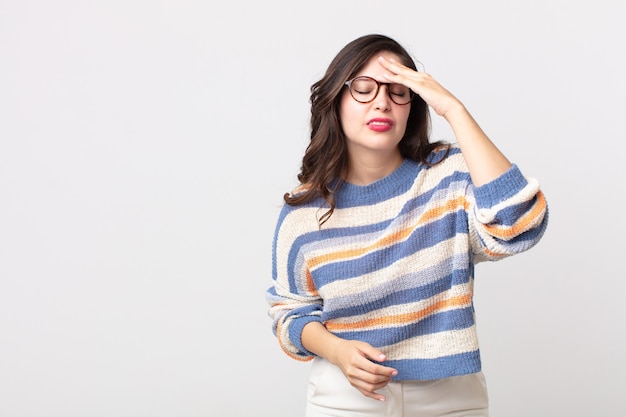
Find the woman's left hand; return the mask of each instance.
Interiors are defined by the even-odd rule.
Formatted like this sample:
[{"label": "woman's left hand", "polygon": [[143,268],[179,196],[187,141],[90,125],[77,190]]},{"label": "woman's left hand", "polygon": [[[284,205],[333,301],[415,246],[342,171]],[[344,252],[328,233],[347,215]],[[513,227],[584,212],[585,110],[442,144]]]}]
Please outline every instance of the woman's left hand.
[{"label": "woman's left hand", "polygon": [[463,109],[463,104],[453,95],[436,81],[433,77],[426,73],[416,71],[402,64],[394,59],[388,59],[381,56],[379,62],[388,72],[378,79],[379,81],[396,83],[404,85],[410,88],[413,92],[417,94],[440,116],[445,117],[451,110]]}]

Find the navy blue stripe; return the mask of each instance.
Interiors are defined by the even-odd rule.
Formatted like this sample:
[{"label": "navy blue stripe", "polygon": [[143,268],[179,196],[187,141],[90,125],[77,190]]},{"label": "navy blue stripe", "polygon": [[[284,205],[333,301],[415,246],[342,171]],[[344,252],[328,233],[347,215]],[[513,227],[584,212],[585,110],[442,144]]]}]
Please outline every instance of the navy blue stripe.
[{"label": "navy blue stripe", "polygon": [[433,359],[421,359],[399,360],[398,361],[390,360],[383,363],[386,366],[392,367],[398,370],[398,375],[392,379],[399,381],[402,380],[413,380],[417,379],[424,380],[438,379],[447,377],[464,375],[476,373],[481,370],[481,362],[479,349],[475,351],[441,357]]},{"label": "navy blue stripe", "polygon": [[534,199],[517,204],[503,209],[497,212],[494,219],[490,224],[496,224],[504,226],[511,226],[517,221],[525,214],[529,212],[534,204],[536,204],[536,197]]}]

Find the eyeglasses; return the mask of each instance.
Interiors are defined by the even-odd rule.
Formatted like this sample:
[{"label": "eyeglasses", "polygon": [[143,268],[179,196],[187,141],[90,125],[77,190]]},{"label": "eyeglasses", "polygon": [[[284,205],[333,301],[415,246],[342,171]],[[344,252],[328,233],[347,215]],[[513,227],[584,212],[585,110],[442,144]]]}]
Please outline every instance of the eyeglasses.
[{"label": "eyeglasses", "polygon": [[348,86],[350,93],[354,100],[361,103],[367,103],[373,101],[377,95],[380,87],[383,84],[387,86],[387,93],[390,99],[396,104],[401,105],[405,105],[410,103],[414,94],[410,88],[401,84],[393,83],[383,83],[379,82],[373,78],[366,76],[358,76],[346,82],[345,85]]}]

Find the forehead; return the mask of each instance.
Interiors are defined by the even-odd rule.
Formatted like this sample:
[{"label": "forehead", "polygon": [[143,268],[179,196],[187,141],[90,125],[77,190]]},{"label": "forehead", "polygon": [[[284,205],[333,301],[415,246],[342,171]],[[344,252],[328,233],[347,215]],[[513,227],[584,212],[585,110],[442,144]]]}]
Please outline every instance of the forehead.
[{"label": "forehead", "polygon": [[378,58],[382,56],[388,59],[392,58],[398,61],[401,61],[398,55],[387,51],[382,51],[377,53],[369,59],[365,65],[360,69],[356,75],[359,76],[365,75],[372,76],[380,76],[388,71],[379,63]]}]

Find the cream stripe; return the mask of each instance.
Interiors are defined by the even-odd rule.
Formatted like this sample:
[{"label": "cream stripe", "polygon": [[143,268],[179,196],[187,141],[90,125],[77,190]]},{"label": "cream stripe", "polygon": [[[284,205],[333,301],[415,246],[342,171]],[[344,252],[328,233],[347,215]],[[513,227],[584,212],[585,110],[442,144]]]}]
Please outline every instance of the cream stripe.
[{"label": "cream stripe", "polygon": [[380,348],[384,351],[394,351],[393,360],[412,359],[433,359],[451,355],[460,354],[478,350],[478,341],[475,326],[463,329],[435,333],[416,337],[405,340],[393,345]]}]

